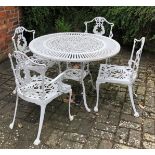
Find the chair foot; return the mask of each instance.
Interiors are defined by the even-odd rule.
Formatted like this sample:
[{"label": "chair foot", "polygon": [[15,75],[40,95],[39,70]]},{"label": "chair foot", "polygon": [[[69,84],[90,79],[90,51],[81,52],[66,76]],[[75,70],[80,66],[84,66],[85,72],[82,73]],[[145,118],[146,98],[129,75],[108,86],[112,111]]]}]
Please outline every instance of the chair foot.
[{"label": "chair foot", "polygon": [[36,145],[40,144],[40,140],[38,139],[36,139],[33,144]]},{"label": "chair foot", "polygon": [[98,107],[96,105],[94,108],[94,112],[98,112]]},{"label": "chair foot", "polygon": [[14,124],[12,122],[9,126],[10,129],[13,129]]},{"label": "chair foot", "polygon": [[87,107],[86,106],[86,110],[89,112],[91,112],[91,109]]},{"label": "chair foot", "polygon": [[72,121],[74,118],[74,116],[69,116],[70,121]]},{"label": "chair foot", "polygon": [[134,115],[135,117],[139,117],[139,113],[137,112],[135,112]]}]

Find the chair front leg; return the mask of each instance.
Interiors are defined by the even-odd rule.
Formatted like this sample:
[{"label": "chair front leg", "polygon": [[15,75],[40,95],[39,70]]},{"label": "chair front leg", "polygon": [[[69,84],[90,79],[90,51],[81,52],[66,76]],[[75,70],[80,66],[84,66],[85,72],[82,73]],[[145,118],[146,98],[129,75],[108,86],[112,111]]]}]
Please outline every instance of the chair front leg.
[{"label": "chair front leg", "polygon": [[16,102],[14,114],[13,120],[11,124],[9,125],[10,129],[13,129],[15,121],[17,109],[18,105],[18,102],[19,98],[17,93],[16,95]]},{"label": "chair front leg", "polygon": [[136,109],[135,106],[133,98],[133,94],[132,85],[128,85],[129,93],[130,98],[132,106],[134,112],[134,116],[137,117],[139,117],[139,114]]},{"label": "chair front leg", "polygon": [[72,91],[70,91],[69,94],[69,118],[71,122],[74,118],[75,117],[71,115],[70,108],[71,101]]},{"label": "chair front leg", "polygon": [[96,82],[96,87],[97,97],[96,106],[94,107],[94,111],[97,112],[98,112],[98,108],[99,96],[99,87],[100,83]]},{"label": "chair front leg", "polygon": [[39,127],[37,137],[34,142],[34,143],[32,144],[37,145],[40,143],[40,136],[41,132],[44,119],[45,109],[46,109],[46,105],[42,105],[41,107],[41,111],[40,118]]}]

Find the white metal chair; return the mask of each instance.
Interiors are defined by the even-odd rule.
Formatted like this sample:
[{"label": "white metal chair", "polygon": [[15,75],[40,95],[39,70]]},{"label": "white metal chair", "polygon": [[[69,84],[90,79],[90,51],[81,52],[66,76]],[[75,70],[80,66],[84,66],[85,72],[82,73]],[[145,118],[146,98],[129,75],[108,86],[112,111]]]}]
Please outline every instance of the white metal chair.
[{"label": "white metal chair", "polygon": [[[20,51],[26,54],[30,53],[32,54],[30,50],[28,44],[29,46],[30,41],[34,39],[35,37],[35,30],[28,30],[22,26],[20,26],[16,28],[13,36],[12,39],[14,45],[15,51]],[[59,74],[61,71],[60,63],[59,62],[55,62],[47,59],[44,59],[39,56],[35,54],[31,55],[33,56],[29,56],[32,60],[38,63],[44,64],[48,67],[52,67],[53,65],[57,63],[59,67]]]},{"label": "white metal chair", "polygon": [[[135,117],[139,117],[139,114],[136,109],[135,106],[133,98],[133,85],[136,79],[138,71],[141,55],[145,41],[145,37],[142,37],[140,40],[134,39],[134,42],[132,50],[131,56],[128,62],[128,66],[121,66],[115,65],[101,64],[100,67],[99,72],[96,83],[97,99],[96,106],[94,107],[94,111],[97,112],[98,110],[99,92],[99,87],[101,83],[110,83],[123,84],[128,86],[129,94],[131,102]],[[138,46],[138,50],[136,47],[137,44],[141,44]]]},{"label": "white metal chair", "polygon": [[[89,33],[89,26],[90,24],[92,29],[93,27],[93,30],[91,32],[95,34],[104,35],[110,38],[114,37],[113,36],[113,34],[112,30],[114,25],[115,24],[108,21],[103,17],[96,17],[94,18],[90,21],[86,21],[84,22],[85,26],[85,32],[88,33]],[[110,63],[110,58],[108,58],[107,60],[106,58],[106,62],[107,64],[109,60]]]},{"label": "white metal chair", "polygon": [[[15,78],[16,86],[16,90],[13,92],[16,92],[16,103],[14,115],[12,123],[10,124],[10,128],[12,129],[14,125],[16,114],[18,103],[18,99],[19,97],[24,100],[29,102],[34,103],[40,106],[41,110],[39,127],[37,136],[34,142],[35,145],[38,145],[40,142],[40,136],[43,123],[46,106],[49,103],[54,99],[62,94],[67,93],[69,93],[69,119],[73,121],[73,117],[70,113],[70,106],[72,91],[71,86],[63,83],[62,81],[65,73],[63,72],[53,79],[46,77],[45,75],[47,68],[44,64],[39,64],[31,60],[28,56],[23,53],[19,51],[15,51],[12,56],[10,53],[9,56],[11,64]],[[14,57],[16,61],[16,63],[12,63],[15,62],[12,58]]]}]

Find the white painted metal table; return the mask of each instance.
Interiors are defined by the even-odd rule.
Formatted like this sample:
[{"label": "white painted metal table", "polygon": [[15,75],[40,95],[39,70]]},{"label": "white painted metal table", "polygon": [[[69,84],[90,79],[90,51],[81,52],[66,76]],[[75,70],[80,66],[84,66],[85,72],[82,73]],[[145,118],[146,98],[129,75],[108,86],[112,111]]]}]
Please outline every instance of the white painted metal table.
[{"label": "white painted metal table", "polygon": [[47,59],[58,60],[56,61],[75,62],[88,62],[100,60],[105,59],[111,57],[115,55],[120,51],[120,47],[119,43],[114,40],[104,36],[88,33],[69,32],[67,33],[55,33],[47,35],[42,36],[34,39],[30,42],[29,47],[32,52]]},{"label": "white painted metal table", "polygon": [[[120,49],[120,47],[119,43],[112,39],[104,36],[89,33],[73,32],[69,32],[65,33],[55,33],[42,36],[34,39],[30,42],[29,47],[32,52],[40,56],[41,57],[55,61],[72,62],[81,62],[81,64],[88,62],[96,61],[101,60],[112,57],[113,56],[119,53]],[[90,110],[87,105],[86,100],[84,100],[85,108],[86,106],[87,111],[91,111]],[[84,71],[84,65],[81,65],[82,70]],[[83,78],[81,78],[81,83],[83,83]]]}]

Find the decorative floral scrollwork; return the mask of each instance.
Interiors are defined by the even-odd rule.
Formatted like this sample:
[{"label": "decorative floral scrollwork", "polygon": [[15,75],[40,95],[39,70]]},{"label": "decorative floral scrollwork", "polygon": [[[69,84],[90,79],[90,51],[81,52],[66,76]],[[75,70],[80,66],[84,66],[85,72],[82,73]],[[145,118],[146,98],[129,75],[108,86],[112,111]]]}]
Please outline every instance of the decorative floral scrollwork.
[{"label": "decorative floral scrollwork", "polygon": [[15,31],[14,36],[13,34],[12,40],[14,44],[14,47],[16,51],[18,50],[25,53],[30,52],[28,45],[27,38],[25,37],[25,33],[31,33],[32,35],[33,40],[34,38],[35,30],[28,30],[22,26],[20,26],[16,28]]},{"label": "decorative floral scrollwork", "polygon": [[96,21],[96,25],[94,26],[93,33],[98,34],[104,35],[105,33],[105,29],[103,25],[104,20],[102,20],[104,19],[100,17],[96,17],[95,20]]},{"label": "decorative floral scrollwork", "polygon": [[[123,84],[123,82],[130,84],[134,82],[136,78],[139,66],[139,64],[143,47],[144,45],[145,39],[143,36],[142,39],[139,40],[135,39],[134,42],[132,51],[130,59],[128,62],[128,66],[109,65],[105,64],[102,64],[101,63],[98,77],[98,81],[111,82],[117,83],[118,82]],[[135,45],[137,42],[141,43],[140,48],[137,50],[135,50]],[[133,56],[135,52],[135,59]]]},{"label": "decorative floral scrollwork", "polygon": [[17,49],[20,51],[24,52],[26,50],[27,44],[26,38],[21,34],[20,34],[17,40]]},{"label": "decorative floral scrollwork", "polygon": [[86,27],[85,32],[88,32],[88,24],[91,23],[95,22],[95,26],[93,28],[93,33],[96,34],[105,35],[106,31],[104,23],[108,24],[110,26],[110,30],[108,36],[108,37],[112,38],[113,36],[112,29],[114,25],[114,24],[109,22],[103,17],[96,17],[90,21],[85,21],[84,23]]}]

